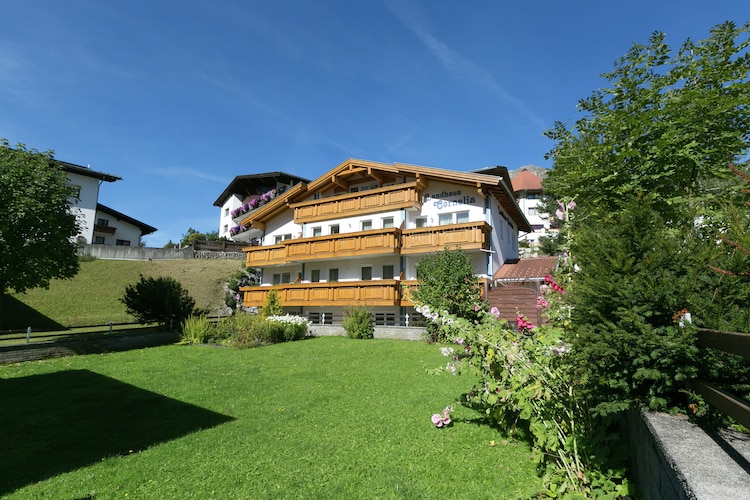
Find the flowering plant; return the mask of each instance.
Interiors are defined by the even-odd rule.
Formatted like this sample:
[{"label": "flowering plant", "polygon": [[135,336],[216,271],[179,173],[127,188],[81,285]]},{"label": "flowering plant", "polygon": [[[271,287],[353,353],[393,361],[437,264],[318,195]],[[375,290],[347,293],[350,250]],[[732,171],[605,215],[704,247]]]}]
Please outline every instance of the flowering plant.
[{"label": "flowering plant", "polygon": [[450,413],[453,411],[452,407],[448,406],[443,409],[442,413],[436,413],[432,415],[431,420],[434,425],[438,428],[441,428],[447,426],[451,423]]}]

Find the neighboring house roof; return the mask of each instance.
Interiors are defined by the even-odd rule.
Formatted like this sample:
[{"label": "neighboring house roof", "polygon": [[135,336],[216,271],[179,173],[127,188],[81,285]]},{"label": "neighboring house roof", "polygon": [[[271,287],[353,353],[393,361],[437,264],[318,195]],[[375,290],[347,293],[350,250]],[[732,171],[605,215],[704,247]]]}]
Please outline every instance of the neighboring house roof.
[{"label": "neighboring house roof", "polygon": [[95,178],[108,182],[114,182],[123,179],[120,177],[109,174],[92,170],[88,167],[85,167],[62,161],[57,160],[67,172]]},{"label": "neighboring house roof", "polygon": [[510,178],[515,178],[519,174],[524,171],[529,171],[535,175],[541,178],[545,178],[550,169],[544,167],[532,165],[526,165],[509,171]]},{"label": "neighboring house roof", "polygon": [[356,159],[348,159],[308,184],[304,182],[296,185],[255,212],[241,223],[248,226],[254,225],[258,227],[282,210],[288,208],[288,204],[300,201],[312,193],[321,192],[344,183],[344,179],[353,178],[359,180],[380,179],[385,175],[400,175],[407,174],[414,175],[418,181],[432,179],[443,181],[450,181],[471,186],[481,193],[492,193],[521,231],[531,232],[532,228],[517,204],[508,184],[505,180],[509,180],[506,167],[492,167],[494,174],[490,175],[482,173],[454,171],[399,163],[388,164]]},{"label": "neighboring house roof", "polygon": [[304,178],[278,171],[262,173],[236,176],[212,205],[221,207],[227,199],[229,197],[234,194],[240,194],[244,196],[258,194],[257,189],[258,185],[268,185],[271,183],[281,182],[287,184],[292,183],[297,184],[302,182],[307,183],[311,181]]},{"label": "neighboring house roof", "polygon": [[528,170],[521,170],[512,180],[513,192],[525,191],[542,191],[542,179],[538,176]]},{"label": "neighboring house roof", "polygon": [[493,277],[494,282],[505,282],[536,281],[543,280],[546,275],[551,273],[556,267],[559,258],[555,256],[545,257],[514,259],[505,262]]},{"label": "neighboring house roof", "polygon": [[157,231],[157,228],[151,226],[103,205],[97,202],[97,212],[100,212],[108,214],[120,220],[128,223],[139,228],[142,236],[153,233],[153,232]]}]

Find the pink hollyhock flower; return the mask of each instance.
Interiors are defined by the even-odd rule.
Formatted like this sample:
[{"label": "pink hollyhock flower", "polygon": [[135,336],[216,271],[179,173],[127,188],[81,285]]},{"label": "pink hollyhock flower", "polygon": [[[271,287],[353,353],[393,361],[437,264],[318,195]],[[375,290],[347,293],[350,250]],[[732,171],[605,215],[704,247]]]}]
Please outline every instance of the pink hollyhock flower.
[{"label": "pink hollyhock flower", "polygon": [[497,307],[492,307],[490,311],[490,313],[494,315],[497,319],[499,317],[500,313]]},{"label": "pink hollyhock flower", "polygon": [[443,426],[443,420],[441,415],[436,413],[432,416],[431,420],[434,425],[439,428]]},{"label": "pink hollyhock flower", "polygon": [[567,208],[570,210],[572,210],[576,208],[576,204],[575,201],[571,201],[567,204]]}]

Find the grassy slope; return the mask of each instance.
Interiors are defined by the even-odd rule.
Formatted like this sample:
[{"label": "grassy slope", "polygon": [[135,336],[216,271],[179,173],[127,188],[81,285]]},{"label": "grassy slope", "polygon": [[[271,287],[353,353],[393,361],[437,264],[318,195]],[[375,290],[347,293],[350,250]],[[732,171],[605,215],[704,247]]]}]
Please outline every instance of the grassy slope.
[{"label": "grassy slope", "polygon": [[0,366],[0,382],[8,411],[0,412],[0,426],[11,431],[0,455],[0,494],[13,498],[427,498],[524,498],[528,488],[540,487],[527,444],[503,436],[472,410],[456,408],[453,426],[436,430],[429,418],[468,389],[473,381],[467,376],[431,375],[425,370],[445,364],[437,346],[418,342],[383,340],[366,341],[329,337],[245,350],[199,346],[169,346],[101,355],[92,355]]},{"label": "grassy slope", "polygon": [[223,303],[223,286],[229,276],[241,268],[243,262],[235,260],[194,260],[147,261],[128,261],[96,260],[82,263],[78,275],[69,280],[54,280],[48,290],[34,289],[24,294],[11,294],[5,297],[0,305],[0,329],[19,329],[31,325],[37,328],[81,326],[134,321],[132,317],[126,314],[125,307],[119,300],[123,295],[126,286],[137,282],[140,275],[157,277],[170,276],[179,281],[196,301],[196,306],[214,311]]}]

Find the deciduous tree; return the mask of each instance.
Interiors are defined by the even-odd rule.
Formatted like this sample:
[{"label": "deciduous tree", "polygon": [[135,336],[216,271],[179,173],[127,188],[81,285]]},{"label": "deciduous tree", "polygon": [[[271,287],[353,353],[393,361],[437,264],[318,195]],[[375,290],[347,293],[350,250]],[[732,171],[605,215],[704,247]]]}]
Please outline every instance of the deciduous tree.
[{"label": "deciduous tree", "polygon": [[55,161],[52,152],[40,152],[20,144],[14,148],[10,147],[7,140],[1,139],[0,147],[0,295],[11,289],[18,292],[37,287],[48,287],[52,279],[74,277],[79,269],[75,238],[79,231],[79,223],[75,214],[71,212],[71,204],[77,195],[74,187],[68,185],[68,178],[60,163]]},{"label": "deciduous tree", "polygon": [[555,162],[545,181],[545,189],[552,197],[575,199],[593,218],[620,210],[621,197],[640,192],[653,196],[662,213],[670,219],[672,206],[688,205],[690,216],[699,215],[724,194],[715,180],[730,177],[727,164],[740,160],[750,150],[750,56],[748,52],[750,23],[738,28],[732,21],[713,27],[710,38],[697,42],[687,40],[675,54],[667,44],[665,33],[654,33],[646,45],[635,44],[625,56],[616,61],[613,71],[602,75],[611,84],[579,102],[579,108],[585,115],[570,128],[559,121],[547,135],[557,143],[548,155]]}]

